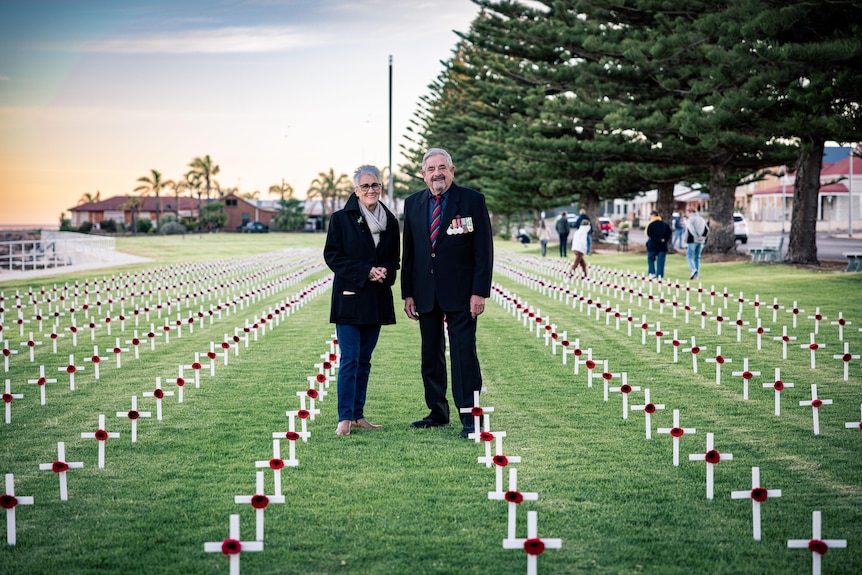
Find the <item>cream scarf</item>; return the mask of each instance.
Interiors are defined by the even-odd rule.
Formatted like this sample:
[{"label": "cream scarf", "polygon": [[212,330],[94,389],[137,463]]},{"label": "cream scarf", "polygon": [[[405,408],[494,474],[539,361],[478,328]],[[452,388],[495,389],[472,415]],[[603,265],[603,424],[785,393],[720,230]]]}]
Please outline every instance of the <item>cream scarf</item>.
[{"label": "cream scarf", "polygon": [[381,232],[386,230],[387,220],[386,211],[379,202],[375,207],[374,212],[371,212],[362,202],[358,202],[362,215],[366,221],[373,238],[375,248],[379,244]]}]

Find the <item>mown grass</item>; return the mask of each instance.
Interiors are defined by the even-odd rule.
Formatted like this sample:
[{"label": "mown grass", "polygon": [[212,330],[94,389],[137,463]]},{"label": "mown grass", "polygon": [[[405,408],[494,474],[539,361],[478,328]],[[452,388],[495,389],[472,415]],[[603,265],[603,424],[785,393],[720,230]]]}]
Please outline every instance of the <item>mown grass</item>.
[{"label": "mown grass", "polygon": [[[494,281],[540,311],[614,372],[627,372],[629,384],[650,388],[653,402],[667,405],[653,416],[653,440],[645,441],[643,413],[634,412],[624,421],[619,393],[603,402],[600,379],[589,389],[583,366],[578,377],[517,319],[494,303],[479,320],[478,344],[493,430],[505,431],[504,451],[523,460],[517,466],[520,491],[539,493],[539,500],[520,505],[518,535],[524,537],[526,509],[538,510],[540,536],[563,539],[563,549],[547,551],[537,560],[542,573],[807,573],[812,562],[809,551],[787,549],[786,539],[810,538],[812,510],[823,511],[823,538],[848,540],[848,548],[831,550],[823,559],[824,573],[859,573],[861,569],[860,433],[843,425],[860,418],[862,363],[850,363],[850,381],[844,383],[836,327],[829,324],[841,310],[849,322],[844,335],[854,353],[862,351],[859,275],[732,262],[704,264],[702,283],[730,293],[804,309],[786,362],[772,337],[791,321],[784,309],[773,326],[769,309],[759,311],[769,329],[760,352],[747,330],[738,344],[729,324],[718,338],[712,321],[701,331],[699,321],[624,300],[622,309],[661,323],[662,331],[696,336],[704,358],[713,356],[716,344],[733,363],[724,365],[721,386],[715,386],[713,364],[700,363],[694,375],[688,353],[675,365],[668,345],[656,356],[654,336],[643,346],[638,326],[631,336],[595,317],[498,273]],[[36,505],[17,507],[18,546],[0,549],[0,573],[213,573],[228,569],[223,555],[203,553],[203,543],[227,538],[229,513],[241,513],[243,540],[254,538],[254,510],[232,502],[235,495],[253,494],[256,461],[272,457],[272,431],[287,430],[285,411],[298,409],[297,391],[305,389],[334,329],[328,322],[329,294],[323,293],[244,349],[213,377],[203,372],[200,390],[187,383],[184,404],[166,398],[162,423],[140,418],[137,445],[129,441],[129,421],[115,417],[137,393],[140,410],[156,410],[152,400],[140,397],[159,376],[166,378],[228,331],[302,290],[303,282],[156,348],[155,354],[142,346],[140,361],[124,354],[122,370],[107,360],[97,383],[90,368],[78,375],[76,392],[63,383],[48,384],[48,405],[40,406],[36,386],[23,384],[43,362],[50,375],[68,359],[72,343],[64,337],[57,357],[43,344],[31,366],[7,313],[2,334],[19,353],[10,360],[13,392],[26,395],[13,403],[12,424],[0,426],[0,471],[15,473],[17,494],[35,496]],[[283,489],[289,503],[267,508],[265,552],[242,554],[242,571],[253,573],[523,573],[526,554],[501,548],[506,532],[506,505],[486,498],[494,488],[494,470],[476,463],[485,446],[458,439],[458,426],[429,430],[411,430],[409,422],[425,414],[418,360],[418,325],[400,317],[398,325],[384,328],[375,355],[366,414],[385,429],[336,438],[335,388],[322,403],[308,443],[297,442],[298,467],[283,469]],[[155,259],[143,270],[179,262],[223,260],[274,250],[322,246],[322,235],[203,236],[122,239],[118,248]],[[730,500],[729,491],[748,489],[753,465],[760,466],[763,485],[784,491],[782,497],[763,504],[763,542],[752,541],[750,501]],[[715,500],[705,499],[705,463],[688,461],[688,453],[703,453],[707,431],[715,433],[717,449],[734,457],[715,466]],[[67,461],[85,461],[85,468],[68,472],[70,501],[60,502],[56,476],[37,467],[56,458],[56,441],[66,441]],[[107,415],[109,431],[121,431],[121,439],[107,441],[106,469],[96,468],[96,444],[79,433],[95,429],[99,412]],[[698,432],[681,438],[680,467],[671,465],[671,440],[654,429],[671,426],[672,409],[681,409],[681,424]],[[622,271],[646,269],[643,255],[599,252],[588,263]],[[825,344],[812,371],[805,342],[817,305],[829,319],[819,330]],[[799,407],[813,384],[835,404],[820,408],[820,436],[812,435],[811,409]],[[526,273],[535,251],[501,242],[497,258]],[[773,393],[759,386],[772,380],[775,366],[794,387],[783,392],[782,416],[773,416]],[[732,377],[745,356],[762,375],[751,382],[750,399],[742,402],[741,379]],[[68,281],[66,276],[0,285],[2,293]],[[669,257],[667,277],[688,277],[684,257]],[[80,337],[76,354],[88,354],[89,337]],[[80,276],[79,280],[108,277],[122,269]],[[116,334],[96,336],[101,348],[112,344]],[[753,320],[754,306],[744,305],[744,319]],[[642,392],[633,392],[629,404],[642,403]],[[272,472],[266,470],[267,493],[272,494]],[[726,313],[735,319],[738,306],[734,301]],[[598,288],[574,285],[581,293]]]}]

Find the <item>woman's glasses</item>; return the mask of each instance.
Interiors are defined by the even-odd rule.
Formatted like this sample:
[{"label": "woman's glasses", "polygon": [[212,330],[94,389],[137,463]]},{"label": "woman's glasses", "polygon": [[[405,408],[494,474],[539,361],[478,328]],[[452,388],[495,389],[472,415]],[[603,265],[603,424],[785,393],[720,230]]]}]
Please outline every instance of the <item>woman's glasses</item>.
[{"label": "woman's glasses", "polygon": [[380,183],[374,183],[372,184],[360,184],[359,189],[363,192],[368,192],[370,189],[376,192],[380,191],[382,187]]}]

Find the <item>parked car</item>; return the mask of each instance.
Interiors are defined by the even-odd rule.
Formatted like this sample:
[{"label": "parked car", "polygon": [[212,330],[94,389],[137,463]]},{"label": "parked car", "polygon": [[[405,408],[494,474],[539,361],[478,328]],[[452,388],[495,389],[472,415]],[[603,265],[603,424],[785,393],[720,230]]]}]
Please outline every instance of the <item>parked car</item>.
[{"label": "parked car", "polygon": [[602,235],[606,237],[613,232],[614,228],[612,220],[608,218],[604,217],[599,217],[599,224]]},{"label": "parked car", "polygon": [[252,221],[238,227],[236,232],[245,233],[264,233],[268,232],[268,226],[259,221]]},{"label": "parked car", "polygon": [[744,216],[738,212],[733,215],[734,221],[734,228],[735,240],[739,240],[742,244],[746,244],[748,240],[747,223]]}]

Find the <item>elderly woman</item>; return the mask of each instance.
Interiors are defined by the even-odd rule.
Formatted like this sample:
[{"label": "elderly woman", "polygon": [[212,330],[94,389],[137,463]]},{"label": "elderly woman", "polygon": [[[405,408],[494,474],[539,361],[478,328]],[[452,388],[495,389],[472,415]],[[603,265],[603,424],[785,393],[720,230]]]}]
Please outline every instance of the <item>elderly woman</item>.
[{"label": "elderly woman", "polygon": [[396,323],[391,285],[395,282],[400,254],[399,226],[395,216],[379,201],[382,191],[380,170],[370,165],[362,165],[354,173],[354,191],[343,209],[332,215],[324,249],[324,260],[335,275],[332,292],[330,321],[336,325],[341,355],[337,381],[338,411],[337,435],[348,436],[352,427],[379,429],[383,426],[371,424],[365,417],[364,410],[372,354],[377,342],[381,326]]}]

